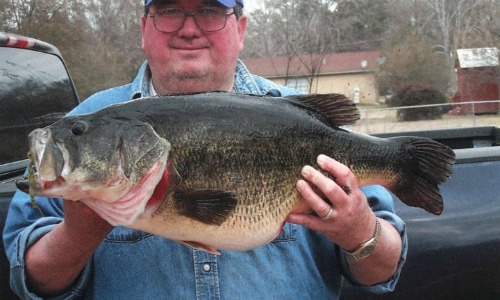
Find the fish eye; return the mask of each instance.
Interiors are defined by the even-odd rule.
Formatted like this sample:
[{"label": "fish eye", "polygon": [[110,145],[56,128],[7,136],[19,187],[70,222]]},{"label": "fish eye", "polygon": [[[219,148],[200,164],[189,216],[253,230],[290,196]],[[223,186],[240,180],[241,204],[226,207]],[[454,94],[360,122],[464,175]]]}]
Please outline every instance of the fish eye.
[{"label": "fish eye", "polygon": [[84,134],[87,130],[88,129],[88,125],[87,123],[82,121],[78,121],[72,126],[71,130],[72,134],[76,136],[80,136]]}]

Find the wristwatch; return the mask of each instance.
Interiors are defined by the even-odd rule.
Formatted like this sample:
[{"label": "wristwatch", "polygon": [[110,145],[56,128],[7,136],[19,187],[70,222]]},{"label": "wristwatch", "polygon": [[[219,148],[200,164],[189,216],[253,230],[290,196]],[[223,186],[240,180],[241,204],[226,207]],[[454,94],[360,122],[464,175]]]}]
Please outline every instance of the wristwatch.
[{"label": "wristwatch", "polygon": [[380,222],[378,218],[376,218],[376,226],[374,236],[369,240],[361,244],[359,248],[358,248],[352,252],[344,251],[347,255],[357,261],[361,260],[369,256],[374,252],[378,245],[381,232],[381,226]]}]

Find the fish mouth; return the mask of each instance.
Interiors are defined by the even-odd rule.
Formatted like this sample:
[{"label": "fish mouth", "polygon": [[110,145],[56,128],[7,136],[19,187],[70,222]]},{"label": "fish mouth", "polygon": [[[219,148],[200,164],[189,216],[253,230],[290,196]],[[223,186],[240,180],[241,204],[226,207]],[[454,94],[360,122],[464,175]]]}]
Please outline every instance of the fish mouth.
[{"label": "fish mouth", "polygon": [[60,176],[55,179],[57,180],[49,181],[45,181],[41,180],[37,170],[34,158],[34,154],[30,151],[28,154],[29,162],[27,169],[28,169],[28,174],[20,179],[15,181],[16,187],[20,190],[28,194],[30,198],[31,204],[34,208],[38,209],[43,217],[43,213],[39,208],[34,199],[36,195],[48,194],[46,196],[58,197],[57,192],[63,190],[66,185],[66,180]]},{"label": "fish mouth", "polygon": [[47,128],[43,129],[36,129],[29,135],[30,145],[30,152],[28,153],[28,157],[33,168],[36,172],[37,178],[41,179],[44,181],[54,181],[65,172],[68,172],[69,167],[68,163],[69,159],[69,151],[61,144],[56,143],[53,138],[51,130]]},{"label": "fish mouth", "polygon": [[32,198],[35,195],[54,197],[59,197],[59,194],[67,184],[64,175],[69,173],[71,168],[69,164],[69,152],[63,144],[54,141],[51,130],[47,128],[35,129],[29,136],[30,150],[28,153],[29,164],[27,177],[15,183],[17,187],[24,192],[29,193]]}]

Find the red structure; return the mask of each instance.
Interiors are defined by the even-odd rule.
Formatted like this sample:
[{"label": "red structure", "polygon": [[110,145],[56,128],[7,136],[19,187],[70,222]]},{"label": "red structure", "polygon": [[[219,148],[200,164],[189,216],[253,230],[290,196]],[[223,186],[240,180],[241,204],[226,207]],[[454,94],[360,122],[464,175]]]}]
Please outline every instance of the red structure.
[{"label": "red structure", "polygon": [[499,112],[499,102],[487,103],[481,103],[481,101],[498,101],[500,97],[499,87],[500,81],[500,74],[498,52],[498,48],[476,48],[474,49],[458,49],[457,54],[458,58],[457,63],[458,91],[451,101],[452,103],[473,102],[479,102],[479,103],[455,105],[454,111],[459,110],[460,113],[465,114],[473,113],[478,114],[493,113],[495,114]]}]

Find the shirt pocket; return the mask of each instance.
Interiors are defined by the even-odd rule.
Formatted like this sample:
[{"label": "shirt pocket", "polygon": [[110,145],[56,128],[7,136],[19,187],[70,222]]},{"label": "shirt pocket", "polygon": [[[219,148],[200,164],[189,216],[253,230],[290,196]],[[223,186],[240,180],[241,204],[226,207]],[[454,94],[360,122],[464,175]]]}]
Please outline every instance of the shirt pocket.
[{"label": "shirt pocket", "polygon": [[114,243],[133,243],[138,242],[153,235],[152,234],[123,227],[115,227],[108,235],[103,242]]}]

